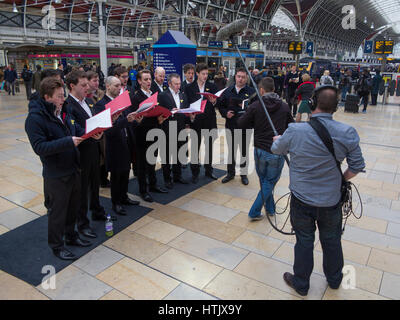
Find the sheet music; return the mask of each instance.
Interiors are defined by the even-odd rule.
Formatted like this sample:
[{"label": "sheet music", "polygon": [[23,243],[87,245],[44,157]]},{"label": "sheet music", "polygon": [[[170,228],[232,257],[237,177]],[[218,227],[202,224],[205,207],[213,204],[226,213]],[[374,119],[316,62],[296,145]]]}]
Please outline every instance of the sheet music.
[{"label": "sheet music", "polygon": [[111,109],[107,109],[102,112],[101,112],[94,116],[86,120],[86,134],[98,128],[108,128],[112,127],[111,114]]}]

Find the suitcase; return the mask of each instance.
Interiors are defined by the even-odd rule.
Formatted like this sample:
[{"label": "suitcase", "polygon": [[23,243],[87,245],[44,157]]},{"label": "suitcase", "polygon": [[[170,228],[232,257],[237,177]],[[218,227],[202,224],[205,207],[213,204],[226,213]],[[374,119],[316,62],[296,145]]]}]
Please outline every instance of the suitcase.
[{"label": "suitcase", "polygon": [[346,100],[344,110],[345,112],[349,112],[358,113],[359,107],[359,103],[360,99],[358,95],[354,94],[349,94],[346,96]]}]

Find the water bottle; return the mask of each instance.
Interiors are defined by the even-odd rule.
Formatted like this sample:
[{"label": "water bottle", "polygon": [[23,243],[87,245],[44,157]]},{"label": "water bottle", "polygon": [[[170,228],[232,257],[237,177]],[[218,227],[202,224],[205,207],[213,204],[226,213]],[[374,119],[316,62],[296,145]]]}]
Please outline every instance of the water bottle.
[{"label": "water bottle", "polygon": [[113,236],[113,225],[110,214],[107,215],[107,220],[105,224],[106,234],[106,236],[110,237]]}]

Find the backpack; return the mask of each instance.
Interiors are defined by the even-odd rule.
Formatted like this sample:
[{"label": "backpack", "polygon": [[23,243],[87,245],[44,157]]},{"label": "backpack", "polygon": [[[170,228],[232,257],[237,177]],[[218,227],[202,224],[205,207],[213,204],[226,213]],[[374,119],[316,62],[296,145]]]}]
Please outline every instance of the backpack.
[{"label": "backpack", "polygon": [[21,74],[21,78],[22,77],[24,81],[29,82],[31,80],[32,76],[32,72],[26,69],[24,69]]},{"label": "backpack", "polygon": [[325,76],[324,80],[323,85],[332,85],[333,84],[330,78],[328,77],[330,76]]}]

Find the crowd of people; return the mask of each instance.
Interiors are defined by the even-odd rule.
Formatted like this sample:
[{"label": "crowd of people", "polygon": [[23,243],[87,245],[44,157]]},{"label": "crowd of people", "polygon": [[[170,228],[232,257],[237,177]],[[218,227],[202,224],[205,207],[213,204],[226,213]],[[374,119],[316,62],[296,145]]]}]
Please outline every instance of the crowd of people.
[{"label": "crowd of people", "polygon": [[[152,194],[173,192],[176,184],[198,184],[201,168],[200,159],[190,159],[191,181],[184,179],[182,173],[187,163],[173,157],[169,150],[176,146],[180,148],[185,142],[177,138],[182,130],[191,129],[197,138],[190,141],[198,151],[205,144],[204,174],[212,181],[217,179],[213,172],[213,137],[203,133],[217,128],[217,111],[225,120],[225,129],[234,134],[228,149],[227,173],[221,182],[227,184],[236,177],[235,144],[240,146],[240,178],[243,185],[249,185],[247,174],[249,142],[245,133],[246,129],[254,129],[254,144],[255,166],[262,187],[248,214],[251,221],[263,220],[262,206],[270,216],[276,215],[273,190],[280,177],[284,164],[284,155],[290,154],[291,160],[290,170],[292,199],[291,206],[292,225],[296,233],[294,274],[285,273],[284,281],[301,295],[308,293],[312,264],[315,222],[318,223],[324,257],[324,271],[331,288],[338,288],[342,278],[343,256],[341,246],[340,176],[337,171],[336,162],[348,158],[349,169],[345,173],[346,180],[352,178],[365,167],[360,148],[357,132],[347,125],[333,121],[332,114],[337,110],[339,90],[331,83],[324,83],[316,89],[309,75],[299,73],[294,65],[284,77],[276,70],[265,73],[252,70],[257,88],[251,86],[246,68],[237,68],[232,83],[217,84],[210,81],[207,64],[184,65],[184,79],[174,73],[166,77],[164,68],[158,67],[153,72],[145,68],[138,70],[114,65],[109,76],[104,81],[104,92],[100,87],[99,69],[72,68],[67,74],[61,69],[40,71],[40,84],[30,96],[29,113],[25,123],[25,129],[34,152],[39,155],[43,165],[45,206],[48,210],[48,243],[54,254],[61,259],[72,260],[78,257],[65,246],[91,246],[90,239],[98,237],[91,227],[88,211],[92,212],[92,220],[106,220],[107,216],[99,200],[99,187],[111,187],[112,210],[118,215],[128,215],[126,207],[140,204],[128,196],[128,186],[131,169],[139,184],[139,195],[143,201],[154,202]],[[124,111],[112,116],[112,128],[86,139],[82,138],[86,120],[105,110],[105,106],[127,90],[132,104]],[[313,114],[307,120],[321,122],[331,134],[336,153],[335,159],[327,150],[317,147],[318,134],[306,123],[295,123],[293,116],[297,113],[297,96],[301,102],[298,113]],[[154,143],[146,138],[151,129],[161,129],[167,137],[167,151],[162,157],[163,186],[156,176],[155,165],[146,156],[150,150],[156,156],[159,150],[149,149]],[[140,104],[158,92],[158,104],[175,113],[168,117],[161,115],[155,117],[143,116],[138,110]],[[201,99],[206,104],[203,112],[186,114],[175,112],[188,107]],[[261,103],[256,97],[256,88],[261,96],[279,136],[276,136],[268,121]],[[225,89],[219,97],[200,93],[217,93],[221,88]],[[299,139],[315,141],[311,144],[302,144]],[[328,215],[313,214],[322,210]],[[220,76],[227,80],[222,68]],[[132,69],[138,72],[131,77]],[[287,102],[282,99],[283,91]]]}]

